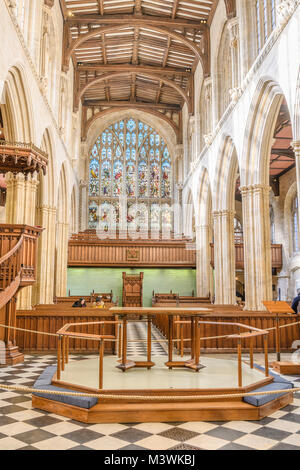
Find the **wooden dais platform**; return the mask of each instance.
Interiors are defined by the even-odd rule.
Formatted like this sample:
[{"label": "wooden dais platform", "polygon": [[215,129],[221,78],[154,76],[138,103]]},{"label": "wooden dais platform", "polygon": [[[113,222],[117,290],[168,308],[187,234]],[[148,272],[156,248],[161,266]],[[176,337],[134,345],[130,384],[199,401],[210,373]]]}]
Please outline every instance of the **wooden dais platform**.
[{"label": "wooden dais platform", "polygon": [[288,361],[277,361],[273,363],[272,364],[272,368],[273,367],[275,371],[283,375],[300,375],[300,364]]}]

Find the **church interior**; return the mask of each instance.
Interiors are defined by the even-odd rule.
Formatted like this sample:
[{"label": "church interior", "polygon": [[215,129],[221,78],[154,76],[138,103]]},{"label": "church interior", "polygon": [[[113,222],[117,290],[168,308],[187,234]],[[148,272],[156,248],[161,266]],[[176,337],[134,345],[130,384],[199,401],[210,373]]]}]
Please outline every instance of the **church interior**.
[{"label": "church interior", "polygon": [[113,451],[300,450],[300,446],[300,295],[300,0],[0,0],[0,450],[108,450]]}]

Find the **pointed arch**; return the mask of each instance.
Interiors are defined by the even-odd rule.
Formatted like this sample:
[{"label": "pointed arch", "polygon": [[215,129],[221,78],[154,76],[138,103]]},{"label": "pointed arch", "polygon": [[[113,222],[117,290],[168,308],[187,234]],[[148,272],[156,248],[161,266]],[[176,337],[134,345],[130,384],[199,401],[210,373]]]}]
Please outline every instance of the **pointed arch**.
[{"label": "pointed arch", "polygon": [[236,148],[232,139],[230,136],[223,135],[219,152],[217,159],[214,187],[219,189],[214,194],[213,205],[215,210],[223,210],[225,209],[234,211],[235,207],[235,195],[236,181],[239,169],[239,166]]},{"label": "pointed arch", "polygon": [[[103,74],[103,75],[94,79],[89,82],[76,94],[74,102],[74,107],[76,111],[79,106],[79,102],[81,98],[88,89],[92,86],[99,83],[107,81],[112,78],[126,76],[130,76],[134,74],[134,72],[127,71],[117,72]],[[192,109],[192,104],[191,100],[185,91],[178,85],[173,81],[155,74],[153,73],[144,72],[140,74],[146,77],[151,78],[164,83],[178,92],[182,97],[187,105],[190,113]]]},{"label": "pointed arch", "polygon": [[272,79],[264,77],[260,80],[253,97],[247,122],[244,140],[244,148],[243,155],[245,155],[244,163],[241,169],[241,186],[247,186],[257,184],[269,185],[269,163],[273,137],[279,110],[284,98],[284,94],[279,84]]},{"label": "pointed arch", "polygon": [[9,71],[6,78],[3,94],[5,104],[1,105],[1,109],[4,121],[4,130],[6,139],[10,139],[14,141],[25,142],[27,143],[34,142],[34,128],[33,115],[31,103],[29,87],[28,88],[25,76],[21,69],[17,66],[13,66]]}]

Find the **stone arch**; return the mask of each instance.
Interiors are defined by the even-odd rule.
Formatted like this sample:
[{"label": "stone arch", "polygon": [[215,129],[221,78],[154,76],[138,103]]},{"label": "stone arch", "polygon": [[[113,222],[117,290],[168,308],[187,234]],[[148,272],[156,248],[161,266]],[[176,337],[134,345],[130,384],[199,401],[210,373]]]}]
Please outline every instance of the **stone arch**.
[{"label": "stone arch", "polygon": [[299,68],[299,73],[297,81],[296,90],[296,98],[294,110],[294,114],[293,125],[295,141],[300,141],[300,70]]},{"label": "stone arch", "polygon": [[228,210],[235,211],[234,199],[237,175],[239,171],[239,164],[235,145],[231,137],[223,135],[217,160],[214,187],[219,189],[214,193],[213,204],[214,210]]},{"label": "stone arch", "polygon": [[65,161],[60,169],[59,183],[57,195],[56,228],[55,264],[55,284],[54,288],[55,296],[65,296],[67,288],[67,258],[68,248],[69,228],[70,198],[68,194],[68,177],[66,163]]},{"label": "stone arch", "polygon": [[79,198],[77,185],[74,184],[73,187],[71,194],[70,209],[70,235],[77,233],[78,233],[78,229],[79,209]]},{"label": "stone arch", "polygon": [[55,230],[56,208],[55,194],[54,173],[54,159],[55,151],[51,131],[47,128],[44,132],[41,146],[48,156],[48,161],[47,172],[45,176],[41,172],[39,175],[39,183],[37,195],[36,218],[36,224],[44,228],[39,240],[38,249],[37,272],[37,280],[33,290],[33,298],[35,304],[49,304],[53,303],[54,291],[54,269],[55,247]]},{"label": "stone arch", "polygon": [[243,201],[244,248],[245,268],[246,309],[259,310],[264,309],[262,301],[272,299],[272,271],[270,225],[270,191],[269,174],[271,147],[278,115],[281,105],[285,97],[279,84],[269,77],[264,77],[259,82],[252,100],[244,138],[244,146],[243,153],[245,157],[241,170],[241,190]]},{"label": "stone arch", "polygon": [[217,163],[214,187],[218,190],[213,194],[214,238],[214,261],[216,292],[216,304],[236,304],[236,288],[235,255],[234,227],[235,205],[235,194],[236,182],[238,174],[238,161],[236,149],[232,137],[224,135],[222,138]]},{"label": "stone arch", "polygon": [[17,66],[13,66],[9,71],[6,78],[3,94],[3,100],[5,104],[1,105],[1,111],[3,116],[5,137],[10,140],[29,143],[34,141],[34,129],[33,116],[29,88],[27,84],[26,78],[21,68]]},{"label": "stone arch", "polygon": [[272,144],[272,140],[279,110],[284,98],[284,94],[279,84],[270,78],[262,78],[259,82],[253,97],[247,122],[244,140],[244,149],[243,154],[245,157],[241,170],[241,180],[242,186],[247,186],[255,184],[269,185],[269,160]]},{"label": "stone arch", "polygon": [[221,118],[230,103],[230,89],[232,89],[232,81],[233,83],[232,72],[231,54],[230,45],[230,33],[228,29],[228,25],[225,21],[222,31],[218,47],[216,63],[217,77],[217,84],[216,88],[217,94],[217,112],[218,120]]},{"label": "stone arch", "polygon": [[199,188],[197,195],[196,226],[196,264],[197,274],[196,278],[197,290],[197,295],[200,297],[211,297],[213,292],[213,281],[211,265],[211,249],[210,244],[212,241],[212,199],[211,188],[208,171],[203,167],[200,172],[197,185]]},{"label": "stone arch", "polygon": [[183,231],[184,235],[190,238],[194,238],[195,214],[195,207],[193,193],[191,189],[192,188],[188,188],[186,194],[186,196],[183,201],[183,218],[184,222]]},{"label": "stone arch", "polygon": [[[119,114],[123,109],[118,107],[118,110],[110,108],[100,112],[96,114],[89,118],[86,124],[82,138],[85,141],[87,133],[90,127],[94,124],[95,121],[102,120],[104,116],[106,116],[116,112]],[[149,109],[146,109],[142,111],[147,114],[152,115],[161,120],[166,122],[173,130],[176,134],[176,143],[178,143],[180,139],[180,130],[178,126],[170,118],[163,114],[157,111]],[[134,105],[131,110],[135,110]],[[127,110],[128,112],[128,107]]]},{"label": "stone arch", "polygon": [[293,251],[293,238],[291,226],[291,212],[292,204],[294,199],[297,194],[297,182],[295,181],[290,187],[286,195],[284,203],[284,218],[285,236],[288,241],[288,254],[289,258],[292,255]]},{"label": "stone arch", "polygon": [[159,128],[159,133],[163,138],[167,144],[173,161],[175,161],[176,151],[176,134],[171,126],[164,120],[145,111],[134,109],[127,109],[122,111],[116,111],[114,110],[103,117],[100,117],[91,124],[88,130],[87,137],[85,144],[85,154],[90,154],[97,138],[106,128],[118,121],[130,117],[139,119],[147,124],[151,127],[158,130]]}]

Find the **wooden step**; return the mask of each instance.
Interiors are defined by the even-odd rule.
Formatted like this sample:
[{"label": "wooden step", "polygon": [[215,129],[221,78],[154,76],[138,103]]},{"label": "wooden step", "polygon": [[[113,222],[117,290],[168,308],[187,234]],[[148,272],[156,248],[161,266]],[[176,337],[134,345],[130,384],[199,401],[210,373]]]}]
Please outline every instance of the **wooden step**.
[{"label": "wooden step", "polygon": [[275,371],[283,375],[300,375],[300,364],[288,361],[277,361],[273,363],[272,362],[272,366]]},{"label": "wooden step", "polygon": [[269,415],[293,402],[293,393],[288,393],[283,396],[276,399],[260,407],[256,407],[243,402],[231,401],[203,402],[186,402],[182,403],[177,401],[167,402],[151,402],[147,401],[140,403],[116,403],[112,402],[108,403],[100,403],[88,410],[33,396],[32,399],[32,407],[44,410],[76,420],[92,424],[99,423],[158,422],[223,421],[259,420]]}]

